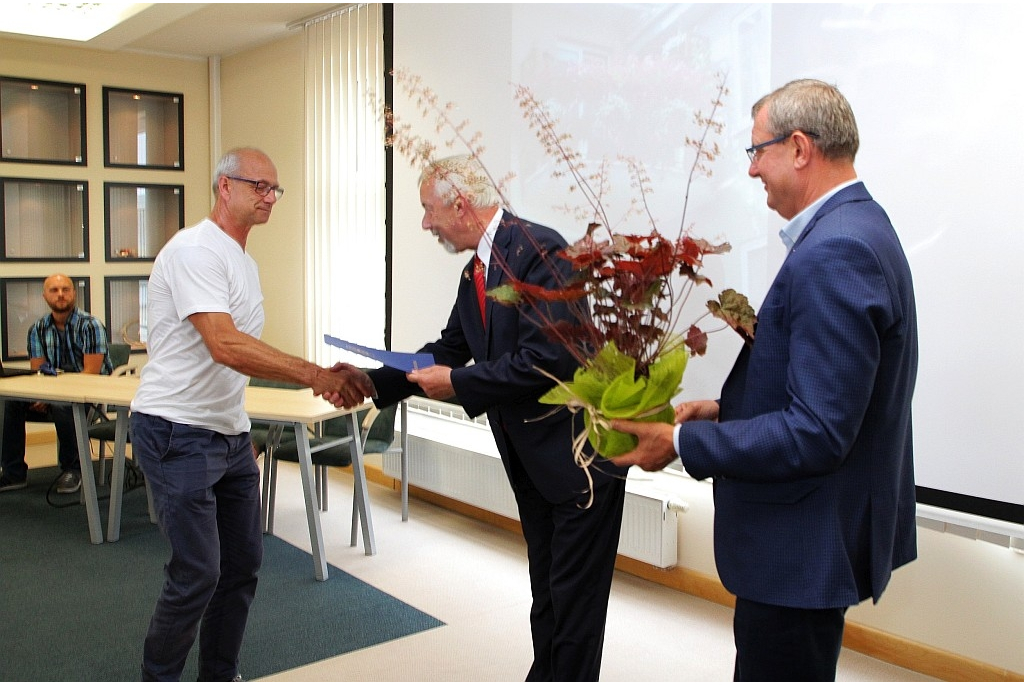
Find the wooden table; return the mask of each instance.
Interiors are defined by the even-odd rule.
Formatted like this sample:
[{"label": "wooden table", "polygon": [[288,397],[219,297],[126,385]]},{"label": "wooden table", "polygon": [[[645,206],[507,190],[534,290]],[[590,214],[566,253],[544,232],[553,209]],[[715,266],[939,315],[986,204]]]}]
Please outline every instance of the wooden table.
[{"label": "wooden table", "polygon": [[[82,471],[82,485],[91,541],[95,544],[104,542],[89,443],[86,407],[90,404],[104,404],[116,408],[117,417],[108,520],[107,540],[113,542],[119,540],[122,494],[128,426],[128,407],[139,385],[139,378],[134,376],[113,377],[87,374],[63,374],[56,376],[24,376],[0,379],[0,398],[67,403],[73,405]],[[314,488],[313,469],[307,427],[334,417],[349,415],[352,422],[351,436],[340,440],[353,440],[352,459],[355,488],[353,505],[359,519],[366,555],[374,555],[376,551],[362,451],[357,411],[371,406],[367,403],[350,409],[340,409],[313,395],[309,388],[298,390],[247,386],[245,408],[251,419],[281,425],[289,425],[294,429],[316,578],[323,581],[328,577],[319,507]]]},{"label": "wooden table", "polygon": [[[91,403],[105,403],[110,398],[129,402],[137,386],[137,379],[132,385],[118,378],[89,374],[75,374],[69,373],[55,376],[33,375],[0,378],[0,398],[25,401],[36,401],[68,404],[72,406],[77,436],[82,479],[82,495],[86,509],[91,543],[98,544],[104,542],[88,436],[87,406]],[[2,421],[4,409],[0,403],[0,441],[3,437]]]}]

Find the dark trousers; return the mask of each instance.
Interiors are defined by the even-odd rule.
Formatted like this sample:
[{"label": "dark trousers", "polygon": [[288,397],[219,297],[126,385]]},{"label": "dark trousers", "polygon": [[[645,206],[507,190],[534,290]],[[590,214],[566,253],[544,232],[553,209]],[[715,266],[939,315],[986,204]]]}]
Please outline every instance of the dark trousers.
[{"label": "dark trousers", "polygon": [[803,609],[770,605],[737,598],[734,619],[734,634],[737,652],[734,674],[734,681],[813,682],[834,681],[844,630],[846,607],[826,609]]},{"label": "dark trousers", "polygon": [[11,481],[23,481],[27,475],[27,465],[25,461],[26,437],[26,421],[54,423],[58,440],[58,462],[62,471],[81,469],[73,411],[71,405],[48,404],[46,411],[41,412],[30,409],[31,403],[20,401],[5,401],[2,454],[0,452],[0,465]]},{"label": "dark trousers", "polygon": [[238,674],[238,659],[251,602],[254,598],[263,551],[260,511],[259,471],[255,462],[248,432],[232,437],[135,412],[131,416],[132,452],[139,461],[151,491],[160,529],[170,544],[171,556],[165,567],[165,583],[156,604],[144,645],[142,680],[179,680],[188,654],[199,633],[199,681],[228,681]]},{"label": "dark trousers", "polygon": [[609,596],[616,558],[625,494],[625,479],[612,479],[595,489],[593,504],[588,508],[580,508],[586,498],[555,504],[547,502],[534,487],[520,466],[512,468],[516,483],[514,488],[524,536],[527,544],[533,604],[530,617],[534,651],[534,659],[526,681],[598,681],[600,673]]}]

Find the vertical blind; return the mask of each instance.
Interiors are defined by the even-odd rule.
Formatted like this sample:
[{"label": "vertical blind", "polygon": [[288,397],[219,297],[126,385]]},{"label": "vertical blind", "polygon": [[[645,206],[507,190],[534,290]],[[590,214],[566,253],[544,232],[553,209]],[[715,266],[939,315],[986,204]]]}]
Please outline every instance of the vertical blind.
[{"label": "vertical blind", "polygon": [[385,165],[383,125],[376,115],[371,100],[384,92],[383,13],[379,4],[353,6],[305,24],[306,68],[305,72],[307,163],[306,213],[308,224],[306,244],[308,323],[308,357],[323,365],[340,360],[365,366],[369,361],[324,345],[324,333],[369,347],[383,348],[385,331]]}]

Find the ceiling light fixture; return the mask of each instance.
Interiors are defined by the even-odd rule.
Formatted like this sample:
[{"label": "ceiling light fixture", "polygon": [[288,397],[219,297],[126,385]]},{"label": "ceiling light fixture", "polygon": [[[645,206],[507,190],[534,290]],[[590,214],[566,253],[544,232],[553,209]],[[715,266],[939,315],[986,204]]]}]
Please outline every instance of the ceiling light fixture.
[{"label": "ceiling light fixture", "polygon": [[3,12],[3,21],[0,32],[79,41],[87,41],[105,32],[151,5],[153,3],[137,3],[117,2],[83,3],[29,2],[25,3],[6,3]]}]

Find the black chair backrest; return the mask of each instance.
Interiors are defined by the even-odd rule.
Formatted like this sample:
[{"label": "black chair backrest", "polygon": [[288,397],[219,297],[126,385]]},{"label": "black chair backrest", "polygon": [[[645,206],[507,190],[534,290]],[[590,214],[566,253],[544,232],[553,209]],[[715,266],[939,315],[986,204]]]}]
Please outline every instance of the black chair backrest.
[{"label": "black chair backrest", "polygon": [[124,343],[111,343],[107,345],[108,350],[107,354],[113,368],[117,368],[124,365],[128,364],[130,360],[131,346]]},{"label": "black chair backrest", "polygon": [[[369,430],[367,437],[367,452],[385,451],[395,439],[395,422],[397,411],[399,404],[395,403],[381,409],[375,418]],[[371,445],[376,446],[376,449],[369,449]]]},{"label": "black chair backrest", "polygon": [[248,384],[255,387],[264,387],[290,389],[300,389],[307,386],[289,382],[264,379],[253,377],[251,377]]}]

